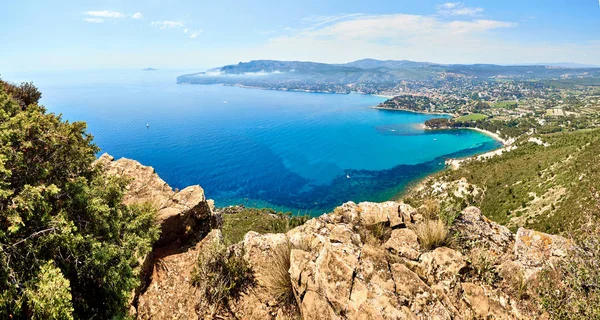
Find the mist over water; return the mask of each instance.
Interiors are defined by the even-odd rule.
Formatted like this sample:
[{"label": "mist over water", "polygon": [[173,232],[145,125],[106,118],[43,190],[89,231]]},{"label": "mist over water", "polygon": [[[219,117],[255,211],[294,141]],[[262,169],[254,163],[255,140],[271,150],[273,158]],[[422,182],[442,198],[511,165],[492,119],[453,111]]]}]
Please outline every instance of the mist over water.
[{"label": "mist over water", "polygon": [[70,121],[86,121],[98,147],[117,158],[126,157],[154,167],[157,173],[175,189],[198,183],[203,187],[207,197],[215,200],[217,206],[237,204],[272,207],[282,210],[316,215],[328,211],[346,201],[382,201],[390,199],[412,181],[443,168],[445,158],[471,155],[497,148],[500,144],[487,136],[470,130],[424,132],[418,125],[435,116],[368,108],[386,100],[378,97],[357,94],[341,95],[246,89],[216,85],[176,85],[175,77],[190,71],[136,71],[80,72],[53,74],[2,75],[9,81],[32,80],[43,93],[42,102],[50,112],[60,113]]}]

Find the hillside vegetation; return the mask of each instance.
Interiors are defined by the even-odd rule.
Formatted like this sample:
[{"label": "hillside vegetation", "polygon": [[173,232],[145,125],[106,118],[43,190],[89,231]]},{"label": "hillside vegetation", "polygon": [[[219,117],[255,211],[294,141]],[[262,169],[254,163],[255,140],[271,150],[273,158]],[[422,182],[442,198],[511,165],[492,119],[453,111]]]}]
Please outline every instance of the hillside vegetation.
[{"label": "hillside vegetation", "polygon": [[518,144],[516,149],[483,161],[470,161],[462,163],[458,170],[447,170],[437,175],[431,180],[454,181],[464,177],[471,184],[483,189],[483,196],[474,200],[473,205],[478,206],[488,218],[515,229],[521,226],[551,233],[557,233],[577,227],[584,222],[584,212],[595,206],[594,195],[600,187],[600,129],[540,135],[539,139],[551,145],[546,147],[524,139]]}]

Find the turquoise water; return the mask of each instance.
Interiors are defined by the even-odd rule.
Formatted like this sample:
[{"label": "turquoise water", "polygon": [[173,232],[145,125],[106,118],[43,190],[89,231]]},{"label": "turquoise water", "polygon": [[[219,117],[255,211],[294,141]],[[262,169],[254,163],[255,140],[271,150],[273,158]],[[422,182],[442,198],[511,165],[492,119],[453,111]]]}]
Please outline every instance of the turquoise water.
[{"label": "turquoise water", "polygon": [[471,155],[497,148],[500,144],[485,135],[469,130],[425,132],[418,126],[434,116],[406,112],[369,109],[384,100],[378,97],[355,94],[346,95],[272,91],[219,86],[175,85],[175,77],[188,71],[103,71],[5,77],[9,80],[33,80],[43,92],[42,102],[51,112],[62,113],[65,119],[86,121],[98,147],[114,156],[132,158],[154,167],[159,175],[175,189],[198,183],[205,189],[207,197],[215,200],[217,206],[244,204],[248,206],[268,206],[299,213],[321,214],[346,201],[382,201],[390,199],[412,181],[443,168],[445,158]]}]

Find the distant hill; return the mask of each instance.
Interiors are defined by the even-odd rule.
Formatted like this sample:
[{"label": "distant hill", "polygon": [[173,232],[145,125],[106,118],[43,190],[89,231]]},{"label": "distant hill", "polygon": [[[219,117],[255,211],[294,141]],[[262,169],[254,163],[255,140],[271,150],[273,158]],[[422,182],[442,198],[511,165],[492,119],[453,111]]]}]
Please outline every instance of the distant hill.
[{"label": "distant hill", "polygon": [[255,60],[211,69],[205,72],[183,75],[177,78],[177,83],[200,84],[221,84],[246,86],[284,90],[299,90],[329,92],[350,92],[356,85],[374,87],[387,87],[394,86],[401,81],[427,81],[439,79],[458,78],[465,78],[486,80],[495,79],[514,79],[519,80],[581,78],[600,77],[600,68],[569,68],[554,66],[533,65],[521,66],[508,66],[489,64],[476,64],[466,65],[456,64],[446,65],[427,62],[365,59],[342,64],[332,64],[312,62],[264,60]]},{"label": "distant hill", "polygon": [[557,63],[541,63],[523,64],[526,65],[532,65],[541,66],[556,67],[573,69],[584,68],[600,68],[600,66],[596,65],[586,64],[575,63],[567,62],[559,62]]},{"label": "distant hill", "polygon": [[413,68],[433,66],[437,64],[426,62],[417,62],[406,60],[385,60],[385,61],[373,59],[363,59],[344,64],[340,64],[340,66],[345,66],[356,67],[364,69],[368,69],[385,68],[392,69]]},{"label": "distant hill", "polygon": [[159,70],[154,68],[149,67],[141,70],[144,71],[154,71]]}]

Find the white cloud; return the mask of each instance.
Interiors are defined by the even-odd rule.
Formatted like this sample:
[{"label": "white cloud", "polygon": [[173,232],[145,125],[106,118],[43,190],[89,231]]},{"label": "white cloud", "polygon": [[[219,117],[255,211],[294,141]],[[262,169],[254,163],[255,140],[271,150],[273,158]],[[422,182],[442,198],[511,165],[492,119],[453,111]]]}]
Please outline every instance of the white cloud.
[{"label": "white cloud", "polygon": [[203,32],[204,31],[200,29],[198,30],[191,30],[187,28],[185,28],[184,31],[185,34],[189,34],[189,38],[193,39],[197,38],[199,34]]},{"label": "white cloud", "polygon": [[[199,34],[203,32],[203,30],[196,30],[194,31],[190,31],[189,34],[189,38],[193,39],[197,38]],[[189,32],[184,32],[187,33]]]},{"label": "white cloud", "polygon": [[139,20],[143,18],[143,14],[139,12],[134,13],[131,17],[133,18],[131,19]]},{"label": "white cloud", "polygon": [[104,20],[100,18],[84,18],[84,21],[92,23],[102,23]]},{"label": "white cloud", "polygon": [[475,34],[501,28],[515,27],[517,23],[492,20],[479,20],[465,21],[461,20],[447,21],[432,16],[401,14],[390,14],[386,15],[361,16],[348,20],[336,22],[325,26],[308,28],[297,32],[293,32],[289,35],[281,38],[294,39],[313,39],[335,41],[354,41],[358,40],[370,42],[400,43],[412,39],[434,38],[439,39],[448,39],[457,34]]},{"label": "white cloud", "polygon": [[505,43],[494,35],[501,30],[509,30],[519,25],[513,22],[479,19],[464,20],[452,19],[448,20],[440,16],[432,15],[387,14],[385,15],[358,15],[318,26],[313,26],[300,30],[288,30],[285,35],[271,38],[268,43],[253,50],[245,50],[248,56],[236,58],[241,60],[256,59],[308,60],[338,63],[365,58],[388,59],[407,59],[421,61],[474,63],[489,57],[501,57],[506,60],[501,54],[504,50]]},{"label": "white cloud", "polygon": [[486,31],[501,28],[508,28],[517,26],[517,24],[512,22],[508,22],[489,20],[477,20],[473,21],[454,21],[447,24],[454,34],[463,33],[485,32]]},{"label": "white cloud", "polygon": [[445,3],[441,5],[438,6],[438,9],[453,9],[458,7],[462,4],[459,2],[448,2],[450,3]]},{"label": "white cloud", "polygon": [[175,28],[179,28],[184,27],[184,26],[183,22],[179,21],[175,21],[166,20],[162,21],[155,21],[151,23],[151,25],[160,29]]},{"label": "white cloud", "polygon": [[475,16],[483,12],[485,10],[479,7],[466,7],[463,3],[459,2],[449,2],[436,7],[438,14],[449,16]]},{"label": "white cloud", "polygon": [[104,10],[102,11],[87,11],[83,13],[84,15],[101,18],[116,18],[118,19],[126,17],[124,13],[113,11]]},{"label": "white cloud", "polygon": [[364,15],[364,14],[359,13],[356,13],[352,14],[344,14],[328,16],[314,16],[306,18],[303,18],[302,21],[312,24],[315,27],[326,24],[342,20],[344,20],[357,17]]}]

